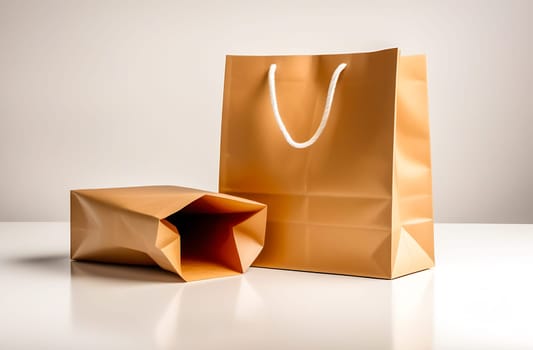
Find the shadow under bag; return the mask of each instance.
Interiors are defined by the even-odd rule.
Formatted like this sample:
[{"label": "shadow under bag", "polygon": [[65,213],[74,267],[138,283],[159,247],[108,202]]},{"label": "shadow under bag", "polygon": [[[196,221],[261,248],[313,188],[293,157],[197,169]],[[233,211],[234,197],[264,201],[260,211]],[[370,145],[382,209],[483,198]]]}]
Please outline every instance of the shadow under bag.
[{"label": "shadow under bag", "polygon": [[425,56],[401,57],[398,48],[367,53],[301,56],[227,56],[225,76],[220,167],[220,191],[268,204],[267,227],[264,249],[253,265],[257,266],[385,278],[393,278],[434,267],[434,247],[429,127]]}]

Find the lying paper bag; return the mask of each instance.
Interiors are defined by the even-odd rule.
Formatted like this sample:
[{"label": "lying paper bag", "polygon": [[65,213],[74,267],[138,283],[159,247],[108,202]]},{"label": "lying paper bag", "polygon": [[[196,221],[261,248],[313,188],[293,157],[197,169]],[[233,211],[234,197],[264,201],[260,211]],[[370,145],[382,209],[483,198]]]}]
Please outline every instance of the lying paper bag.
[{"label": "lying paper bag", "polygon": [[266,206],[260,203],[228,195],[172,186],[149,186],[142,187],[78,190],[71,191],[71,258],[76,260],[145,265],[157,265],[166,270],[176,273],[186,281],[233,275],[245,272],[256,258],[263,247],[266,221]]}]

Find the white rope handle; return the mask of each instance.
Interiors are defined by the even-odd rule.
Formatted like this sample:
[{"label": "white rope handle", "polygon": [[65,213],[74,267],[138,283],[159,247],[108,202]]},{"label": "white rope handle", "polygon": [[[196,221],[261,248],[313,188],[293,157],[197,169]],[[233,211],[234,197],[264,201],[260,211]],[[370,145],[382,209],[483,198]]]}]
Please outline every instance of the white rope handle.
[{"label": "white rope handle", "polygon": [[276,93],[275,80],[276,64],[271,64],[269,71],[269,86],[271,103],[276,121],[285,139],[290,146],[299,149],[307,148],[316,142],[324,130],[328,121],[332,103],[338,79],[340,75],[347,65],[346,63],[342,63],[337,67],[332,76],[330,82],[327,95],[324,109],[321,121],[317,129],[311,138],[304,142],[296,142],[289,133],[281,117],[279,112]]}]

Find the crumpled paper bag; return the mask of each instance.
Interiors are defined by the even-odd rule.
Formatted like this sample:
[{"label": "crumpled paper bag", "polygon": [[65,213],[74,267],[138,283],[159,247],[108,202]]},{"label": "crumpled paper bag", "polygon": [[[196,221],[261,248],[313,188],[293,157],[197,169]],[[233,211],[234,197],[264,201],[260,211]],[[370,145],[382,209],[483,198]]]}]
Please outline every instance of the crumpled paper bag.
[{"label": "crumpled paper bag", "polygon": [[76,190],[71,191],[71,258],[75,260],[144,265],[157,265],[180,276],[183,280],[188,281],[240,274],[246,271],[259,254],[264,244],[267,205],[233,196],[174,186],[148,186],[140,187]]}]

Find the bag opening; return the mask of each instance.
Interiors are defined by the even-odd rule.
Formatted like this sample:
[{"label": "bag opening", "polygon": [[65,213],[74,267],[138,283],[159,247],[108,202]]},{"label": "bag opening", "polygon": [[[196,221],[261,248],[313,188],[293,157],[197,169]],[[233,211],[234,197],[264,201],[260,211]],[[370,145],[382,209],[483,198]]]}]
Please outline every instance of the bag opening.
[{"label": "bag opening", "polygon": [[215,274],[232,274],[243,271],[233,233],[233,227],[250,217],[255,212],[220,212],[201,204],[202,198],[179,211],[169,216],[165,220],[175,226],[180,236],[181,266],[184,277]]}]

